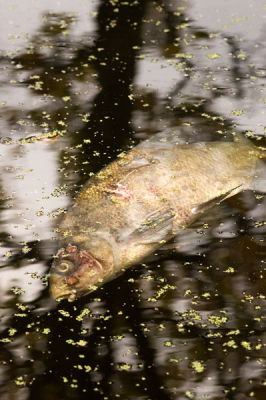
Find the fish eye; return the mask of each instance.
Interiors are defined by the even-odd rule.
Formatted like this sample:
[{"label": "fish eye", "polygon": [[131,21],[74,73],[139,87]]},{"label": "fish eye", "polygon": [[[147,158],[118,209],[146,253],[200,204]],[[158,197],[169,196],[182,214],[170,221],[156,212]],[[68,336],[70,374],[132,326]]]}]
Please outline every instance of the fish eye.
[{"label": "fish eye", "polygon": [[61,275],[67,275],[74,271],[74,264],[72,262],[68,261],[63,261],[58,265],[56,267],[56,271]]}]

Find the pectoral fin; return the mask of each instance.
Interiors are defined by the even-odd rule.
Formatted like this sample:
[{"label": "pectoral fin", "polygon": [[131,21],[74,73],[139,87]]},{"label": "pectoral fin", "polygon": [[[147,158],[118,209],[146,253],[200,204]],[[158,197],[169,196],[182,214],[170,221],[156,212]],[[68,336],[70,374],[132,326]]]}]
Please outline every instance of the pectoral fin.
[{"label": "pectoral fin", "polygon": [[132,241],[136,240],[140,244],[147,244],[154,243],[169,239],[169,235],[171,234],[173,227],[173,221],[175,214],[171,208],[166,210],[159,210],[155,212],[148,216],[147,220],[140,224],[133,232],[128,235],[121,236],[118,240],[118,242]]},{"label": "pectoral fin", "polygon": [[219,204],[227,198],[232,196],[241,191],[242,189],[241,190],[242,185],[239,185],[234,188],[216,197],[201,204],[197,206],[192,209],[193,214],[197,214],[206,212],[207,211],[214,206]]}]

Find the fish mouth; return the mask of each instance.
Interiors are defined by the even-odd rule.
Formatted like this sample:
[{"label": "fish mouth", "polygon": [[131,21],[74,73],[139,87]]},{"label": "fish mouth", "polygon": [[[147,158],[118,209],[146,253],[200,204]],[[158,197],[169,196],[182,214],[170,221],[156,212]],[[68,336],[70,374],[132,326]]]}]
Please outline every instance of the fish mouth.
[{"label": "fish mouth", "polygon": [[[71,289],[73,290],[66,291],[57,295],[54,294],[56,293],[51,293],[55,301],[60,302],[64,300],[66,300],[69,302],[73,302],[84,295],[84,293],[80,292],[77,291],[79,290]],[[89,294],[89,291],[88,293],[85,294]]]},{"label": "fish mouth", "polygon": [[53,297],[55,301],[60,302],[64,300],[66,300],[69,302],[73,302],[84,296],[89,294],[99,288],[94,287],[94,288],[90,290],[85,292],[76,290],[75,289],[67,291],[61,294],[55,295],[56,294],[52,294],[52,298]]},{"label": "fish mouth", "polygon": [[67,300],[69,302],[74,302],[77,298],[76,294],[70,293],[62,295],[61,295],[58,297],[54,299],[58,302],[61,302],[63,300]]},{"label": "fish mouth", "polygon": [[50,292],[51,296],[55,301],[60,302],[63,300],[69,300],[67,301],[72,302],[74,301],[79,297],[78,292],[76,289],[71,289],[65,288],[65,290],[62,290],[62,285],[59,285],[61,286],[55,284],[50,287]]},{"label": "fish mouth", "polygon": [[94,291],[100,286],[101,279],[98,275],[96,281],[92,281],[90,276],[89,282],[85,279],[87,278],[86,273],[82,276],[78,277],[77,282],[76,280],[71,284],[67,278],[63,278],[59,276],[54,275],[50,277],[50,293],[55,301],[60,302],[63,300],[68,300],[68,302],[73,302],[78,299],[84,296],[89,294]]}]

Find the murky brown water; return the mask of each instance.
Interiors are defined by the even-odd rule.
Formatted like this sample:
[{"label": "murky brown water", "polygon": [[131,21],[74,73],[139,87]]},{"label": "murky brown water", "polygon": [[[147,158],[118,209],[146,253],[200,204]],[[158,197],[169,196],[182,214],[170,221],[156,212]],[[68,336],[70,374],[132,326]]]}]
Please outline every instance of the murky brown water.
[{"label": "murky brown water", "polygon": [[49,297],[47,277],[53,254],[57,251],[57,230],[60,217],[84,182],[119,153],[152,134],[172,126],[191,126],[186,140],[201,141],[232,140],[232,132],[244,132],[257,145],[266,147],[265,132],[266,93],[265,88],[265,29],[266,3],[254,0],[206,0],[161,2],[83,1],[46,2],[25,0],[13,4],[4,0],[1,4],[0,78],[1,82],[0,159],[1,206],[0,331],[0,400],[125,399],[157,400],[178,399],[264,399],[266,392],[266,293],[265,198],[263,193],[247,191],[232,198],[219,207],[208,220],[203,218],[176,238],[179,249],[162,250],[151,256],[145,264],[129,271],[92,294],[73,303],[56,303]]}]

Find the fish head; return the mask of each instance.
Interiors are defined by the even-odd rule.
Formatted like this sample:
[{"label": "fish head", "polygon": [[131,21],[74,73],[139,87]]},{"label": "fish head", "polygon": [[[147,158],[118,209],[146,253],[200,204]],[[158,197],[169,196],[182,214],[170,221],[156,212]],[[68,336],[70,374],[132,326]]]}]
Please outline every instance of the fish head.
[{"label": "fish head", "polygon": [[[54,259],[50,272],[49,280],[50,286],[50,292],[53,298],[57,300],[68,299],[68,301],[73,301],[77,298],[90,293],[107,280],[107,278],[113,270],[113,257],[110,255],[101,259],[95,256],[95,249],[92,248],[93,253],[75,245],[69,244],[65,247],[62,247],[57,253]],[[104,251],[104,246],[102,248]]]}]

